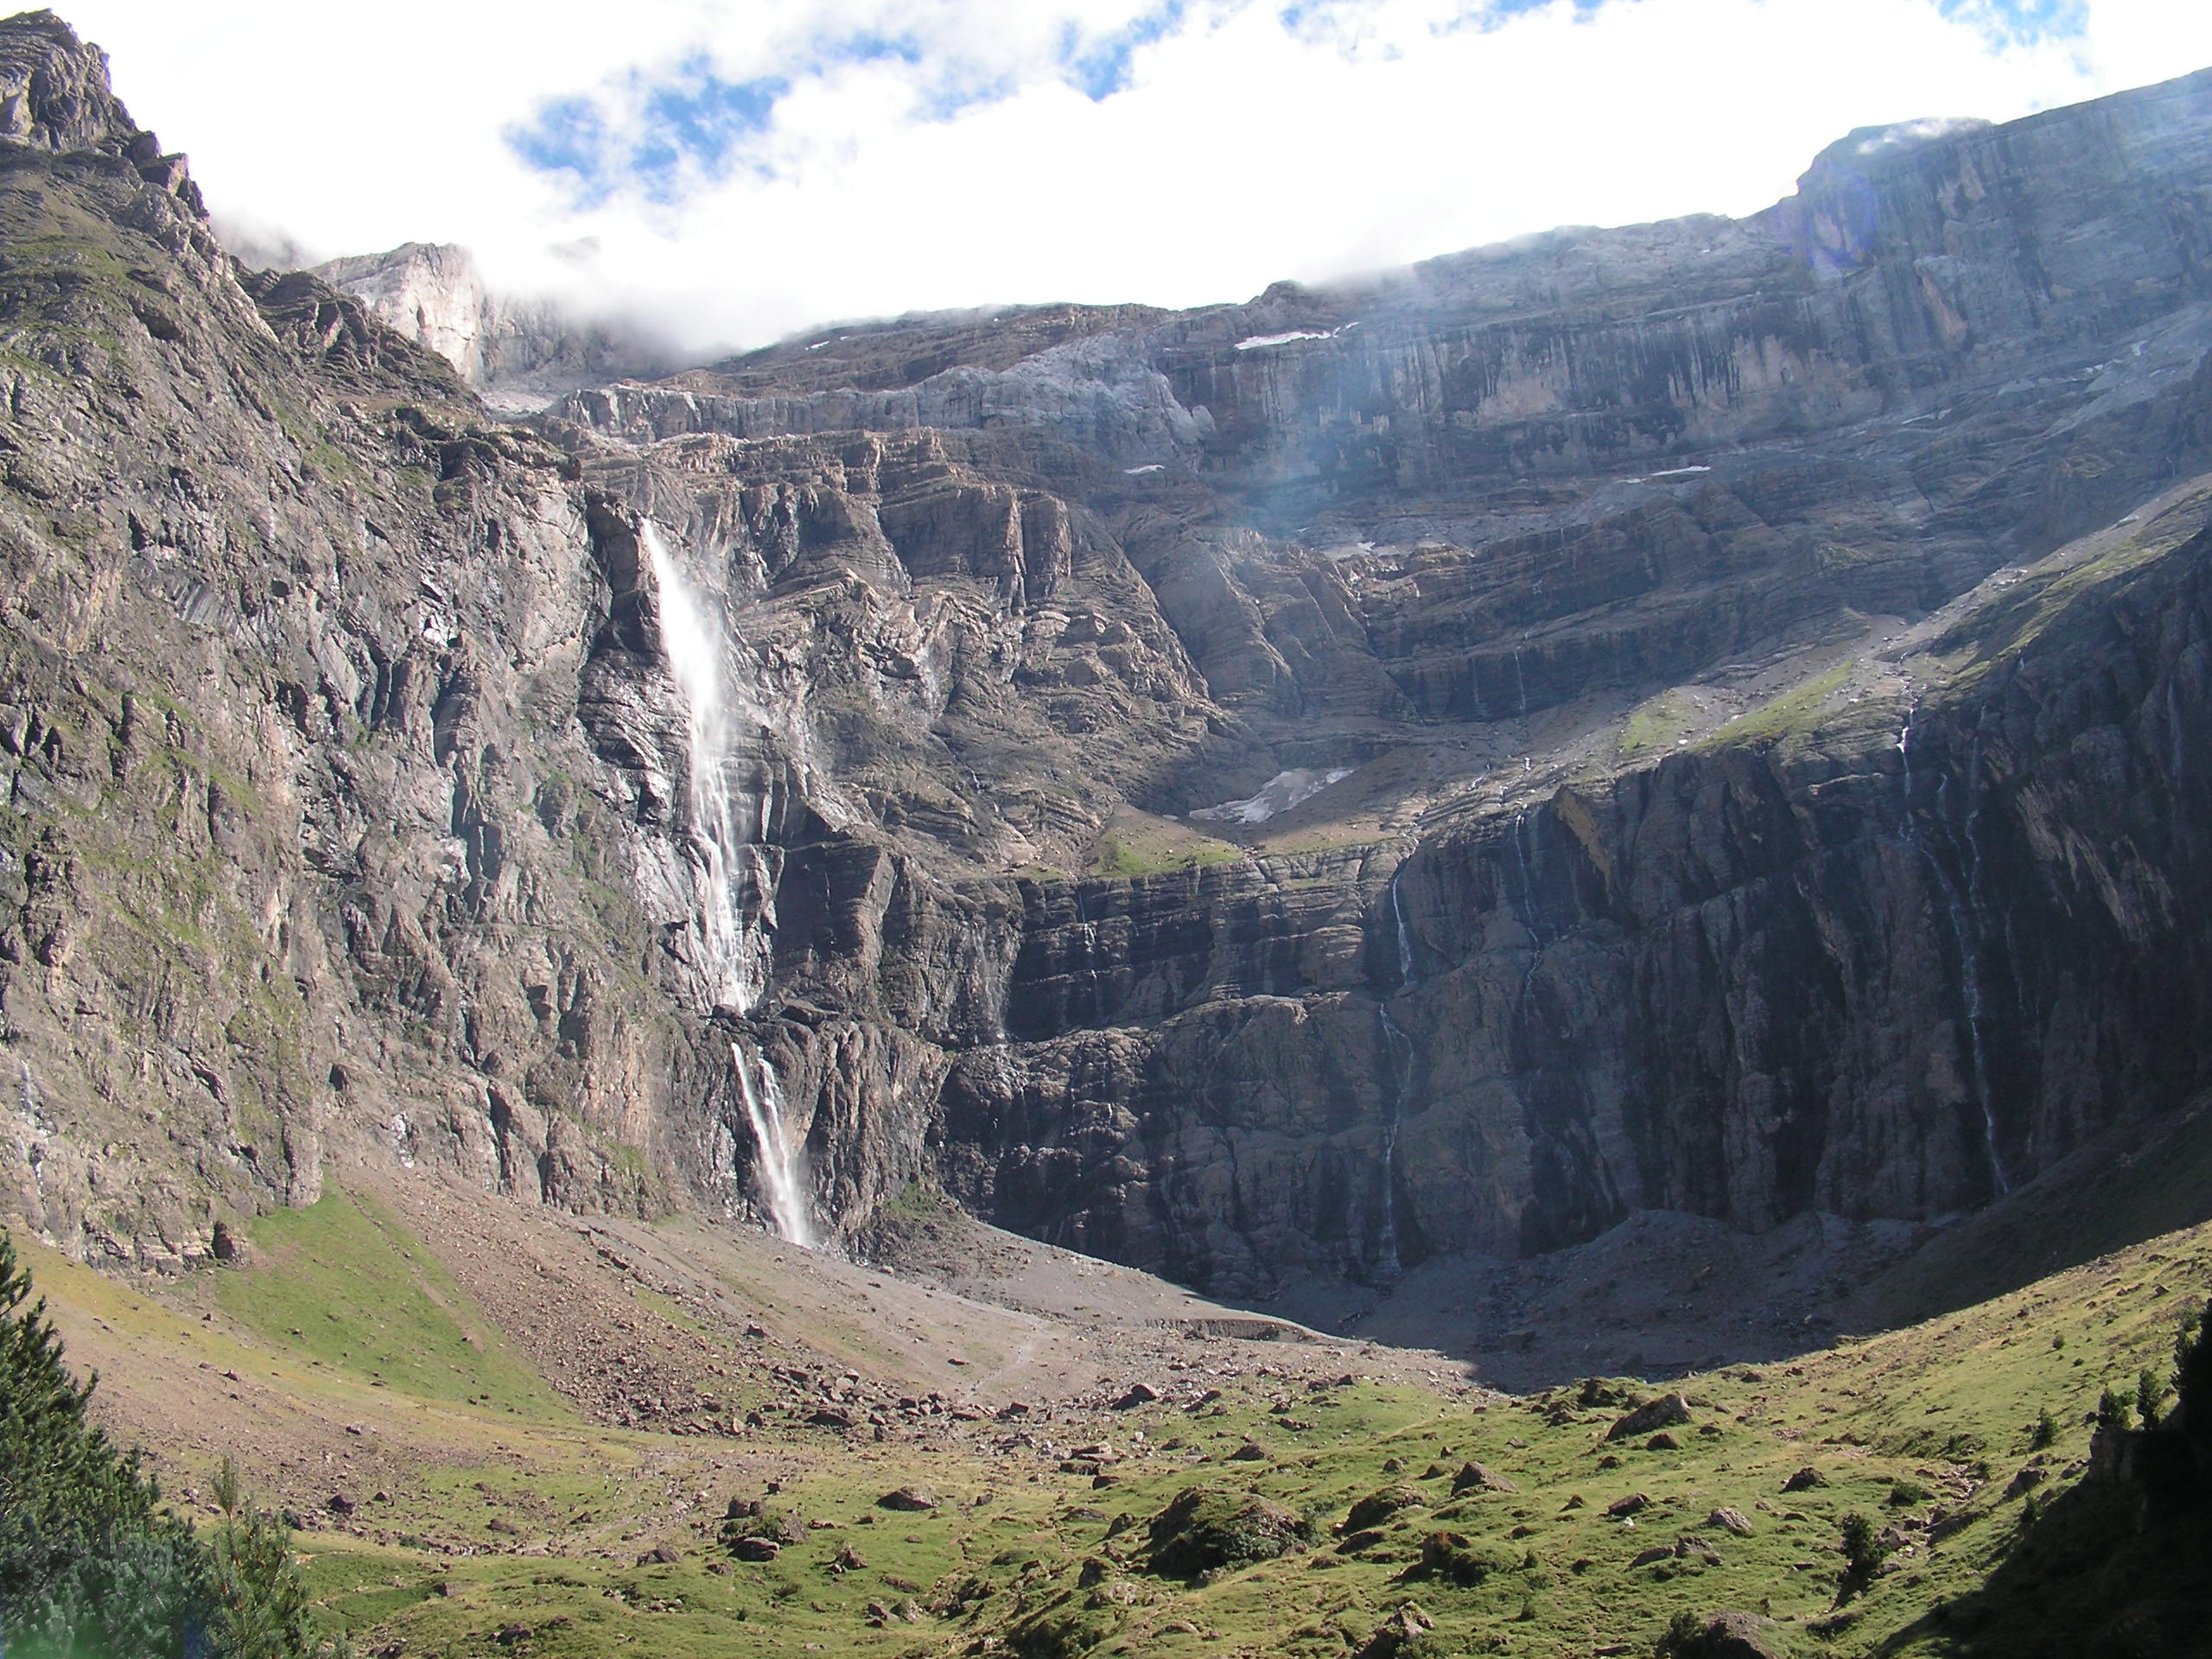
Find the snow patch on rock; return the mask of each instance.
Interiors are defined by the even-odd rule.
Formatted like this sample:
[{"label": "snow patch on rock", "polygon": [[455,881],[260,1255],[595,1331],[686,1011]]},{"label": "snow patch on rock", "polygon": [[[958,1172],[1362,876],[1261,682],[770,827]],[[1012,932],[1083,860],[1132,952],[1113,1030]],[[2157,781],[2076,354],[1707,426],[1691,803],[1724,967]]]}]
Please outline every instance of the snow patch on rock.
[{"label": "snow patch on rock", "polygon": [[1262,823],[1300,804],[1327,787],[1350,775],[1353,768],[1341,767],[1325,771],[1301,768],[1281,772],[1251,798],[1195,810],[1188,815],[1190,818],[1254,824]]}]

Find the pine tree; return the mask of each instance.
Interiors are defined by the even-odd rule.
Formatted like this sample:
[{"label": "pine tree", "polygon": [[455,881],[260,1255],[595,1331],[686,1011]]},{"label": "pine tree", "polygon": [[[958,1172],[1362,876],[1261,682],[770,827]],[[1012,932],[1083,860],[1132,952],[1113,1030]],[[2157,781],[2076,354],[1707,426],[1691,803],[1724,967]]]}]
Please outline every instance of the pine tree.
[{"label": "pine tree", "polygon": [[98,1377],[78,1382],[63,1363],[63,1344],[11,1243],[0,1234],[0,1642],[11,1659],[290,1659],[315,1651],[303,1589],[287,1554],[283,1530],[246,1503],[210,1546],[184,1520],[162,1508],[158,1484],[142,1470],[139,1453],[119,1449],[86,1415]]},{"label": "pine tree", "polygon": [[2212,1478],[2212,1302],[2209,1302],[2193,1325],[2185,1322],[2177,1341],[2173,1386],[2177,1400],[2174,1413],[2191,1444],[2201,1478]]},{"label": "pine tree", "polygon": [[2145,1430],[2155,1430],[2159,1427],[2164,1391],[2164,1386],[2152,1370],[2146,1367],[2139,1370],[2136,1386],[2136,1409]]},{"label": "pine tree", "polygon": [[2101,1427],[2126,1432],[2133,1427],[2136,1402],[2133,1396],[2108,1385],[2103,1389],[2096,1412],[2096,1423]]},{"label": "pine tree", "polygon": [[1868,1587],[1889,1555],[1889,1546],[1882,1541],[1872,1519],[1856,1510],[1843,1516],[1840,1522],[1840,1544],[1846,1561],[1837,1599],[1840,1603]]}]

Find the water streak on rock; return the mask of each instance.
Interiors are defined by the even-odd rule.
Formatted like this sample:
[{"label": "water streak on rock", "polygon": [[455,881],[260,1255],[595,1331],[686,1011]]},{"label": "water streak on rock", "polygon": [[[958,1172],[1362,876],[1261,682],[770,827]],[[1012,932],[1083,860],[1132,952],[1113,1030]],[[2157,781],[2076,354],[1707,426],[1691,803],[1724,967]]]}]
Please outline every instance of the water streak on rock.
[{"label": "water streak on rock", "polygon": [[[662,640],[671,674],[686,697],[692,854],[699,865],[696,886],[711,1008],[750,1015],[764,993],[772,955],[770,875],[762,847],[749,828],[767,829],[768,794],[764,788],[757,812],[742,812],[730,782],[728,763],[735,728],[723,671],[727,632],[707,601],[689,582],[658,528],[647,519],[639,531],[653,566],[658,594]],[[730,1052],[759,1154],[758,1165],[778,1233],[801,1247],[812,1243],[803,1151],[793,1149],[779,1081],[766,1056],[734,1040]]]}]

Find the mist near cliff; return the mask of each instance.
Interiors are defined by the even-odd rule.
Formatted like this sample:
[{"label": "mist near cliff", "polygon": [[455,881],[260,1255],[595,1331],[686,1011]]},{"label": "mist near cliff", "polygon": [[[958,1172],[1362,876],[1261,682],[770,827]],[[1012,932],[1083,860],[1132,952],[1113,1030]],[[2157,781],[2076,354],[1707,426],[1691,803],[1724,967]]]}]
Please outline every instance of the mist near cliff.
[{"label": "mist near cliff", "polygon": [[740,9],[671,0],[623,8],[391,5],[366,18],[245,0],[214,10],[143,0],[86,0],[72,19],[105,48],[140,115],[191,155],[223,219],[326,257],[423,240],[466,242],[502,291],[555,296],[582,312],[643,316],[685,345],[762,342],[822,320],[1061,298],[1186,305],[1245,297],[1280,277],[1316,282],[1563,224],[1624,224],[1702,211],[1742,215],[1783,196],[1808,157],[1847,129],[1924,116],[2010,117],[2185,72],[2212,60],[2212,14],[2147,0],[1069,0],[1013,9],[975,0],[769,0]]}]

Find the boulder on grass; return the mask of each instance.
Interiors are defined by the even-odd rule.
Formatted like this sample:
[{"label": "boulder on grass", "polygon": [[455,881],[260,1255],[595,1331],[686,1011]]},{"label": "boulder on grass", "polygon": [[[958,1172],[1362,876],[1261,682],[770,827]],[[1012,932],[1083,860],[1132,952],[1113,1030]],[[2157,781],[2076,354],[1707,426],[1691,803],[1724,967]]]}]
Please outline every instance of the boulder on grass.
[{"label": "boulder on grass", "polygon": [[1296,1512],[1255,1494],[1202,1486],[1186,1489],[1149,1522],[1147,1531],[1149,1570],[1163,1576],[1194,1580],[1204,1575],[1274,1558],[1312,1542],[1313,1529]]},{"label": "boulder on grass", "polygon": [[1458,1497],[1474,1491],[1515,1493],[1520,1490],[1516,1484],[1476,1462],[1469,1461],[1461,1467],[1453,1478],[1451,1489],[1452,1496]]},{"label": "boulder on grass", "polygon": [[1668,1651],[1673,1659],[1779,1659],[1779,1649],[1772,1643],[1770,1621],[1745,1612],[1722,1610],[1677,1621],[1677,1629],[1670,1630]]},{"label": "boulder on grass", "polygon": [[1691,1408],[1684,1395],[1672,1392],[1626,1414],[1613,1423],[1605,1438],[1611,1442],[1649,1434],[1690,1421]]},{"label": "boulder on grass", "polygon": [[1412,1647],[1419,1638],[1434,1629],[1434,1623],[1415,1605],[1408,1601],[1380,1624],[1355,1656],[1355,1659],[1393,1659]]},{"label": "boulder on grass", "polygon": [[1376,1528],[1403,1510],[1427,1506],[1427,1497],[1416,1488],[1405,1484],[1395,1484],[1376,1490],[1354,1503],[1338,1530],[1344,1535]]}]

